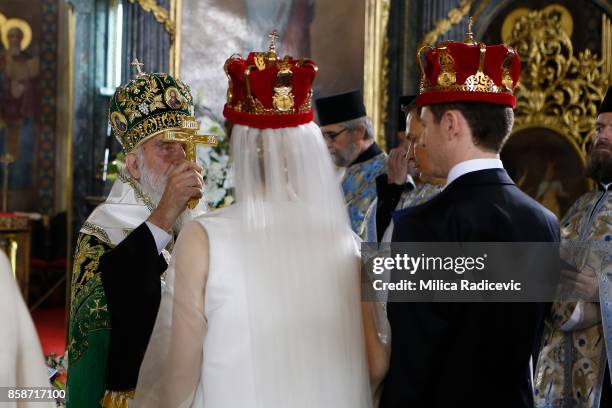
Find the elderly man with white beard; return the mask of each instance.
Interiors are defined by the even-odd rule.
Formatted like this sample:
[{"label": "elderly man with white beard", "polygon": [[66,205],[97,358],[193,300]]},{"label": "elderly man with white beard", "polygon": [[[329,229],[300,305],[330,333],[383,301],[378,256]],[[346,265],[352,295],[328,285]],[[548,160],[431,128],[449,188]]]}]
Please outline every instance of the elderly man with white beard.
[{"label": "elderly man with white beard", "polygon": [[137,78],[118,88],[110,103],[109,118],[113,132],[126,152],[126,163],[106,200],[95,209],[83,225],[78,238],[73,264],[68,347],[69,365],[67,406],[76,408],[103,407],[127,407],[136,385],[139,369],[152,332],[160,302],[162,281],[174,240],[184,222],[203,211],[203,204],[187,210],[189,200],[201,198],[203,183],[200,165],[187,160],[182,144],[166,142],[164,138],[170,131],[175,134],[188,133],[198,124],[193,118],[193,104],[190,89],[179,80],[166,74],[142,73],[138,64]]}]

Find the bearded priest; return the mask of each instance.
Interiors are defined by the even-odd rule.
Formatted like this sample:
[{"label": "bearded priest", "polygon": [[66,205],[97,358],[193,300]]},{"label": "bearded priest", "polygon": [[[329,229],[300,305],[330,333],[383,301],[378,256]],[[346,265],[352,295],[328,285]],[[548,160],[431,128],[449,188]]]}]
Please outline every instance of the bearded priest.
[{"label": "bearded priest", "polygon": [[[142,72],[137,60],[138,76],[118,89],[111,100],[109,118],[113,133],[126,152],[126,163],[105,202],[97,207],[82,226],[77,241],[72,274],[68,348],[69,366],[67,404],[68,408],[111,407],[127,407],[136,385],[139,370],[153,327],[160,302],[162,281],[175,236],[185,221],[204,212],[203,204],[194,205],[202,195],[203,180],[201,175],[202,167],[187,159],[183,144],[167,142],[169,134],[176,136],[192,134],[197,125],[193,117],[193,103],[190,89],[178,79],[166,74]],[[190,199],[193,204],[187,209]]]}]

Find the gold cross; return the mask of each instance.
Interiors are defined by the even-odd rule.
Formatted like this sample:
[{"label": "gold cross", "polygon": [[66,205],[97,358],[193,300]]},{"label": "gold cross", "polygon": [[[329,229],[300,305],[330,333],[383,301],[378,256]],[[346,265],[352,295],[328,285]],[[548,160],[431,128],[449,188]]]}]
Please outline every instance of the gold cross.
[{"label": "gold cross", "polygon": [[[201,135],[197,133],[200,127],[199,122],[193,117],[187,117],[182,120],[181,129],[180,131],[166,131],[163,138],[164,142],[170,142],[181,143],[185,148],[187,159],[188,160],[196,163],[196,145],[201,144],[211,146],[216,146],[218,142],[215,135]],[[199,201],[199,198],[191,198],[188,202],[188,208],[192,209],[195,208]]]},{"label": "gold cross", "polygon": [[470,15],[468,22],[468,30],[466,34],[466,38],[464,42],[468,44],[475,44],[474,37],[472,30],[473,24],[473,20],[471,16]]},{"label": "gold cross", "polygon": [[96,318],[98,318],[100,317],[99,313],[102,311],[104,311],[108,312],[107,305],[100,307],[99,303],[100,301],[100,299],[96,299],[94,300],[95,304],[95,308],[90,308],[90,314],[96,313]]},{"label": "gold cross", "polygon": [[137,77],[140,77],[144,75],[144,73],[142,70],[144,64],[140,62],[139,61],[136,57],[130,65],[134,66],[137,70]]},{"label": "gold cross", "polygon": [[277,52],[276,51],[275,46],[276,46],[275,42],[279,37],[278,31],[274,30],[267,36],[270,38],[270,42],[269,51]]}]

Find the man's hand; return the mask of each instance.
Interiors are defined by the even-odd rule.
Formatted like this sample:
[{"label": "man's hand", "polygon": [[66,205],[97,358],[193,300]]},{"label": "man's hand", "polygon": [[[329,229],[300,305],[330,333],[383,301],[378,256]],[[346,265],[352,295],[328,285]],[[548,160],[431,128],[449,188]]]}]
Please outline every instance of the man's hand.
[{"label": "man's hand", "polygon": [[187,203],[190,198],[202,198],[203,178],[200,172],[204,169],[196,163],[188,161],[175,163],[169,172],[164,192],[160,201],[157,207],[151,214],[148,220],[166,231],[170,230],[180,215],[186,209]]},{"label": "man's hand", "polygon": [[597,302],[599,299],[599,288],[598,279],[595,271],[591,268],[587,267],[586,269],[580,272],[565,269],[561,270],[561,285],[566,294],[572,292],[577,294],[580,298],[582,300],[589,302]]},{"label": "man's hand", "polygon": [[407,150],[403,148],[399,147],[391,150],[389,154],[388,163],[388,183],[391,184],[403,185],[406,183],[408,171],[408,163]]}]

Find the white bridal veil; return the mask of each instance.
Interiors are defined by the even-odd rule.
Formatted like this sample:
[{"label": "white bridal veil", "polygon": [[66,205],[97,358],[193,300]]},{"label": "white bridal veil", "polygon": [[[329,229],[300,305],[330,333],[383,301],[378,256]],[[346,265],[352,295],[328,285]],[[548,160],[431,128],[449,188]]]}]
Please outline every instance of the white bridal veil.
[{"label": "white bridal veil", "polygon": [[[153,335],[142,366],[136,396],[136,407],[198,406],[198,395],[207,391],[201,386],[202,354],[184,355],[189,350],[206,350],[207,315],[204,308],[205,284],[192,276],[202,262],[208,263],[221,257],[236,257],[244,284],[248,319],[248,333],[237,333],[249,337],[256,398],[251,407],[270,408],[365,408],[371,406],[371,400],[361,315],[358,247],[350,228],[343,199],[327,149],[318,126],[310,123],[296,127],[277,129],[257,129],[238,125],[234,126],[231,138],[236,204],[222,211],[238,219],[231,231],[230,253],[208,253],[208,248],[190,248],[188,235],[192,225],[179,239],[167,275],[167,282]],[[177,379],[170,369],[172,360],[194,365],[189,375]],[[203,225],[217,216],[213,211],[202,219]]]}]

